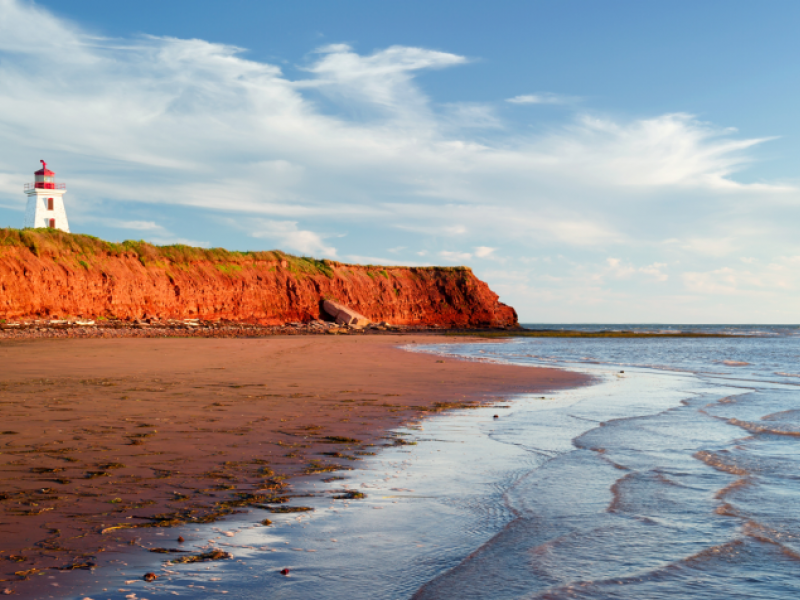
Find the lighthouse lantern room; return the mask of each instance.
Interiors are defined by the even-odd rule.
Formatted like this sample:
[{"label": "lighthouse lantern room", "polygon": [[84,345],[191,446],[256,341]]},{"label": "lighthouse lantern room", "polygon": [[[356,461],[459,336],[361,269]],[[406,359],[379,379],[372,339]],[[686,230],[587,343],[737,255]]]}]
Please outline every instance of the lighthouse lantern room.
[{"label": "lighthouse lantern room", "polygon": [[28,198],[25,219],[25,227],[38,228],[51,228],[69,232],[69,228],[62,196],[66,193],[66,184],[55,182],[55,173],[47,168],[46,162],[42,160],[42,169],[35,172],[35,180],[33,184],[26,184],[24,190]]}]

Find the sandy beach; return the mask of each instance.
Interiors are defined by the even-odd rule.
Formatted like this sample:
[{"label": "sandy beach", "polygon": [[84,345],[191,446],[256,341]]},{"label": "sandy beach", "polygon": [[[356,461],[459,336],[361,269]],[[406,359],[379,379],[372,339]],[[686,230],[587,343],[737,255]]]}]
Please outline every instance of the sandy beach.
[{"label": "sandy beach", "polygon": [[36,575],[50,569],[77,569],[103,565],[103,549],[110,544],[131,543],[159,527],[214,520],[257,503],[282,503],[292,477],[350,468],[359,457],[403,441],[386,434],[390,429],[426,413],[506,398],[515,393],[556,390],[585,383],[586,377],[563,370],[460,361],[399,350],[398,345],[440,341],[430,334],[373,336],[298,336],[251,339],[119,339],[9,340],[0,342],[0,404],[3,418],[0,435],[0,581],[21,596],[35,585]]}]

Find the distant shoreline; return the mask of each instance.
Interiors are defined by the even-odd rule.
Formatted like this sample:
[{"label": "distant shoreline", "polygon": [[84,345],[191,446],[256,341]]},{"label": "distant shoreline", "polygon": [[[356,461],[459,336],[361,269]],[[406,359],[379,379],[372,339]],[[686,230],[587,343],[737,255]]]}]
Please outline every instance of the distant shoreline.
[{"label": "distant shoreline", "polygon": [[713,338],[744,337],[736,334],[689,332],[639,332],[627,330],[612,330],[590,331],[542,329],[520,329],[505,331],[477,331],[473,332],[459,331],[448,331],[443,333],[448,336],[466,336],[480,338],[509,338],[530,337],[563,338]]},{"label": "distant shoreline", "polygon": [[357,328],[319,320],[289,323],[281,325],[266,325],[248,322],[191,319],[139,320],[106,319],[98,320],[62,320],[31,319],[27,320],[0,321],[0,339],[116,338],[154,338],[175,337],[234,338],[267,337],[279,335],[315,335],[324,334],[361,336],[388,335],[392,336],[409,335],[426,335],[463,338],[500,339],[526,337],[569,338],[711,338],[744,337],[740,334],[731,333],[688,331],[640,331],[609,329],[594,331],[563,329],[493,328],[469,328],[372,324],[365,328]]}]

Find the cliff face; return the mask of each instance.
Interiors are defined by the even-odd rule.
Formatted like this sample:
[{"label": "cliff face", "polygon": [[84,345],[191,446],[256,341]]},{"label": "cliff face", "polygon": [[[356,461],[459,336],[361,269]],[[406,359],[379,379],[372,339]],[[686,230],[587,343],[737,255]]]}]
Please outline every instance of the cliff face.
[{"label": "cliff face", "polygon": [[437,325],[454,327],[506,327],[518,325],[514,309],[499,302],[496,294],[467,268],[421,268],[358,266],[291,256],[278,252],[241,253],[176,246],[157,247],[141,242],[109,243],[87,236],[68,234],[58,231],[0,229],[0,318],[11,319],[29,317],[50,318],[111,316],[123,319],[143,317],[221,319],[262,323],[266,325],[320,318],[321,302],[329,298],[356,310],[372,320],[401,325]]}]

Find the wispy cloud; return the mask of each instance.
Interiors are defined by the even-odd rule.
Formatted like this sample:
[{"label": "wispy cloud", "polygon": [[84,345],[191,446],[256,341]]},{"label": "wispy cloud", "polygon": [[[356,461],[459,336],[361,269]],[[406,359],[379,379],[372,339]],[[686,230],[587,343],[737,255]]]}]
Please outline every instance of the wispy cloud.
[{"label": "wispy cloud", "polygon": [[493,255],[497,248],[488,247],[484,246],[479,246],[474,249],[474,255],[479,258],[487,258]]},{"label": "wispy cloud", "polygon": [[600,281],[608,278],[625,279],[637,276],[645,276],[650,279],[661,282],[666,281],[669,277],[664,271],[668,264],[658,262],[643,266],[637,267],[618,258],[606,258],[606,267],[595,273],[594,279]]},{"label": "wispy cloud", "polygon": [[580,97],[545,92],[540,93],[520,95],[507,99],[506,102],[514,104],[546,104],[553,105],[574,104],[581,101]]},{"label": "wispy cloud", "polygon": [[346,259],[354,263],[361,264],[381,265],[392,266],[407,266],[411,267],[427,265],[429,263],[423,263],[416,261],[405,261],[382,257],[358,255],[347,255]]},{"label": "wispy cloud", "polygon": [[800,288],[800,256],[782,256],[774,259],[757,269],[752,267],[728,266],[703,272],[691,271],[686,272],[682,275],[685,286],[691,291],[706,295],[738,295],[742,294],[759,296],[772,295],[776,292],[789,292],[796,293]]},{"label": "wispy cloud", "polygon": [[439,256],[447,262],[461,262],[468,261],[472,258],[472,254],[467,252],[453,251],[443,251],[445,250],[439,252]]},{"label": "wispy cloud", "polygon": [[99,220],[105,225],[109,227],[137,231],[157,231],[161,232],[165,231],[165,228],[153,221],[123,220],[119,219],[103,218]]},{"label": "wispy cloud", "polygon": [[250,235],[255,238],[270,239],[276,242],[278,247],[298,252],[302,254],[319,256],[331,258],[336,258],[337,252],[335,247],[325,244],[322,235],[309,230],[300,229],[297,222],[291,221],[278,221],[262,219],[258,219],[242,226],[250,231]]}]

